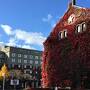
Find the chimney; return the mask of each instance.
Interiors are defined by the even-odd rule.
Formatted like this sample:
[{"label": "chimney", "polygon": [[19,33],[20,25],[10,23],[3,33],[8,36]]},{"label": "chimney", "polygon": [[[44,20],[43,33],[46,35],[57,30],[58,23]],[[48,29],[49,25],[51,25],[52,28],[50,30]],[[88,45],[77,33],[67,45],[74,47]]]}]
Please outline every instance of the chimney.
[{"label": "chimney", "polygon": [[75,5],[76,5],[76,0],[72,0],[72,6]]}]

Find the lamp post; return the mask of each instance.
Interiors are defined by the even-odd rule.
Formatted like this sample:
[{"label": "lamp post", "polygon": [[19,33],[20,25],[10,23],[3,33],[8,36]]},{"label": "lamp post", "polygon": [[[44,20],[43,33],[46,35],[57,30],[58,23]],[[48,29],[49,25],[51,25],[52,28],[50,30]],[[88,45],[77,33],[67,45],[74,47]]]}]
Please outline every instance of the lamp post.
[{"label": "lamp post", "polygon": [[3,79],[3,90],[5,90],[5,73],[2,73]]}]

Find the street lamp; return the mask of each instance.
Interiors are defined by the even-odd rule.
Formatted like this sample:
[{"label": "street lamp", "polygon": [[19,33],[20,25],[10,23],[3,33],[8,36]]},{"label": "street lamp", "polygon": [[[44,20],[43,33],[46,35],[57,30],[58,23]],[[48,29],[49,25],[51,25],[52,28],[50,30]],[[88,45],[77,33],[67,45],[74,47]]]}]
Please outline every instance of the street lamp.
[{"label": "street lamp", "polygon": [[3,90],[4,90],[5,84],[5,73],[2,73],[3,79]]}]

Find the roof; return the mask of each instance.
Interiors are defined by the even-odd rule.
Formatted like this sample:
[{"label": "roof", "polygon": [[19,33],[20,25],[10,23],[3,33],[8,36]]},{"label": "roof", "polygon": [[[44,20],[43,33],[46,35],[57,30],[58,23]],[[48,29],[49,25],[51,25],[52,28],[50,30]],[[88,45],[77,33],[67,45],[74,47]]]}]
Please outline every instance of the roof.
[{"label": "roof", "polygon": [[[60,19],[56,25],[53,29],[46,41],[45,40],[44,45],[48,43],[48,42],[51,38],[49,37],[53,37],[53,39],[57,38],[57,33],[58,35],[59,31],[63,31],[63,29],[68,29],[68,27],[72,29],[71,30],[75,30],[73,29],[75,25],[83,21],[85,21],[90,20],[90,9],[89,8],[85,8],[74,5],[73,6],[70,2],[68,10],[66,12],[63,16],[61,19],[60,17]],[[70,31],[70,29],[68,30]]]}]

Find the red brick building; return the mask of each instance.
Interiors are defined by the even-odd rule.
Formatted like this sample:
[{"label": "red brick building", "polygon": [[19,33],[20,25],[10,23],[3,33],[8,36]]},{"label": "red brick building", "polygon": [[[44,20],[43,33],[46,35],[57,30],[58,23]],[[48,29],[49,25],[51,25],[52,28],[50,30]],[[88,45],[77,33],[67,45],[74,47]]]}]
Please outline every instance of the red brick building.
[{"label": "red brick building", "polygon": [[[63,87],[70,87],[75,88],[79,87],[90,88],[90,9],[86,8],[79,7],[75,5],[74,4],[73,6],[71,2],[67,11],[64,15],[59,21],[56,25],[55,27],[50,34],[47,39],[44,43],[43,61],[42,68],[42,85],[45,87],[56,87],[54,86]],[[73,3],[75,4],[75,2]]]}]

